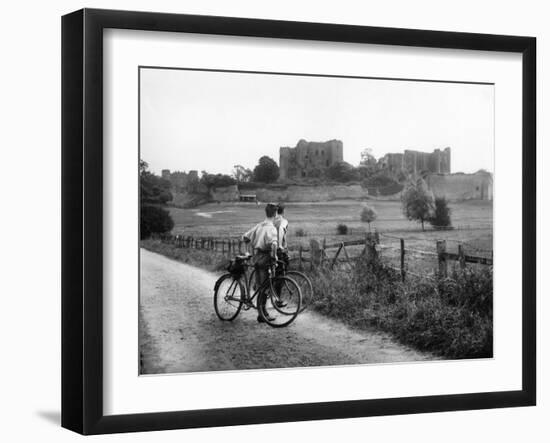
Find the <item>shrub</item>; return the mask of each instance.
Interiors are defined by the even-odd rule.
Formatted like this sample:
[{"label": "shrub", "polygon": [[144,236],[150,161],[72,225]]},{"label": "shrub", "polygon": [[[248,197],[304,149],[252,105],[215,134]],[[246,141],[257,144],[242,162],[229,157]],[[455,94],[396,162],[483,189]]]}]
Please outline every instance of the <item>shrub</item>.
[{"label": "shrub", "polygon": [[435,207],[433,216],[429,220],[430,224],[436,229],[448,229],[451,225],[451,210],[448,206],[447,200],[443,197],[435,198],[434,205]]},{"label": "shrub", "polygon": [[349,230],[348,226],[346,224],[342,224],[342,223],[337,225],[337,231],[338,235],[347,235]]},{"label": "shrub", "polygon": [[298,237],[305,237],[307,235],[306,231],[302,228],[297,228],[295,231],[295,236]]},{"label": "shrub", "polygon": [[140,238],[145,239],[150,237],[152,233],[163,233],[171,231],[174,227],[174,223],[168,211],[158,206],[150,205],[142,205],[140,211]]}]

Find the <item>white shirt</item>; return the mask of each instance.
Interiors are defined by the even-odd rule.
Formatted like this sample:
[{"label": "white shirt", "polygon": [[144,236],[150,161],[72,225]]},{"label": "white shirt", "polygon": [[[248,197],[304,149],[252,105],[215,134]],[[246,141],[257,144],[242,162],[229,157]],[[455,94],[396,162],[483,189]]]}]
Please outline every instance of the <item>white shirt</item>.
[{"label": "white shirt", "polygon": [[277,234],[278,236],[277,230],[275,227],[273,219],[266,218],[264,221],[256,225],[252,229],[245,233],[243,237],[250,240],[253,248],[262,250],[270,252],[273,244],[277,245],[278,243]]},{"label": "white shirt", "polygon": [[274,224],[277,230],[277,236],[279,248],[286,250],[287,248],[287,242],[286,237],[288,229],[289,224],[287,219],[285,219],[282,215],[278,215],[275,219]]}]

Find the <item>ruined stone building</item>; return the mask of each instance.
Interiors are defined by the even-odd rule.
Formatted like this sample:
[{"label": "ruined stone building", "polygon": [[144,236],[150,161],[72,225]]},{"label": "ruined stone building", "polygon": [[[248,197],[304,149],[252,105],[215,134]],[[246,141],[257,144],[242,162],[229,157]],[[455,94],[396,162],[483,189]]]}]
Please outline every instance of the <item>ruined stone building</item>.
[{"label": "ruined stone building", "polygon": [[311,142],[301,139],[294,148],[290,147],[280,147],[280,160],[279,164],[280,170],[280,179],[297,179],[311,177],[319,177],[324,170],[334,164],[343,161],[343,145],[342,141],[336,140],[332,140],[324,142]]},{"label": "ruined stone building", "polygon": [[493,175],[485,170],[481,170],[470,174],[463,173],[445,174],[430,174],[425,178],[429,189],[433,192],[436,197],[444,197],[450,200],[493,200]]},{"label": "ruined stone building", "polygon": [[391,172],[398,173],[401,171],[414,175],[425,173],[450,173],[451,167],[451,149],[448,147],[443,150],[435,149],[433,153],[429,153],[411,150],[405,150],[404,153],[389,153],[380,159],[379,163],[383,168],[387,169]]}]

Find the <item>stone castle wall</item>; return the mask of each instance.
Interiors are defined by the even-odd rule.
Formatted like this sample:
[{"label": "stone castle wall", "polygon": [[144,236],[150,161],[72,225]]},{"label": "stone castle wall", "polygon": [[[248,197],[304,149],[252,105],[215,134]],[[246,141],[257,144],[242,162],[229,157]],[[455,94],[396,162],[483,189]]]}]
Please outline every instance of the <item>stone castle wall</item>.
[{"label": "stone castle wall", "polygon": [[[364,199],[368,197],[368,190],[359,185],[318,185],[312,186],[285,185],[281,186],[265,187],[260,186],[254,189],[247,189],[243,194],[255,194],[257,201],[264,202],[277,202],[281,201],[290,202],[317,202],[346,199]],[[238,202],[240,193],[236,184],[231,186],[215,188],[210,191],[210,199],[213,201],[226,202]]]},{"label": "stone castle wall", "polygon": [[297,179],[311,177],[317,177],[327,168],[336,163],[343,161],[343,143],[338,140],[332,140],[325,142],[308,142],[302,139],[297,144],[295,148],[287,147],[280,147],[280,159],[279,163],[281,180],[290,179]]},{"label": "stone castle wall", "polygon": [[405,150],[404,153],[389,153],[380,159],[380,163],[383,168],[387,169],[391,172],[396,173],[403,171],[415,176],[423,172],[440,173],[450,173],[451,167],[450,148],[448,147],[443,150],[437,149],[430,153],[411,150]]},{"label": "stone castle wall", "polygon": [[472,199],[481,200],[493,200],[493,181],[491,173],[481,172],[471,174],[465,174],[461,173],[451,174],[432,174],[426,177],[426,181],[429,188],[433,192],[436,197],[444,197],[450,200],[468,200]]}]

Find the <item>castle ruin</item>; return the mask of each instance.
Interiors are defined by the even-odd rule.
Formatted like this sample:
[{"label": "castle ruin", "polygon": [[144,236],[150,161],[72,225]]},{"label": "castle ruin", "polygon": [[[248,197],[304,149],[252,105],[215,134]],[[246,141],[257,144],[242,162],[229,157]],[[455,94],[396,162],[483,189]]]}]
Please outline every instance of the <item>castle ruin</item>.
[{"label": "castle ruin", "polygon": [[280,170],[280,179],[297,179],[321,176],[323,171],[334,164],[343,161],[343,143],[339,140],[332,140],[324,142],[311,142],[301,139],[294,148],[290,147],[281,147],[279,164]]},{"label": "castle ruin", "polygon": [[389,153],[380,159],[379,163],[382,167],[392,173],[397,173],[404,171],[414,176],[418,174],[426,173],[449,174],[451,169],[451,150],[447,146],[444,150],[436,149],[431,153],[422,152],[413,150],[405,150],[404,153]]}]

